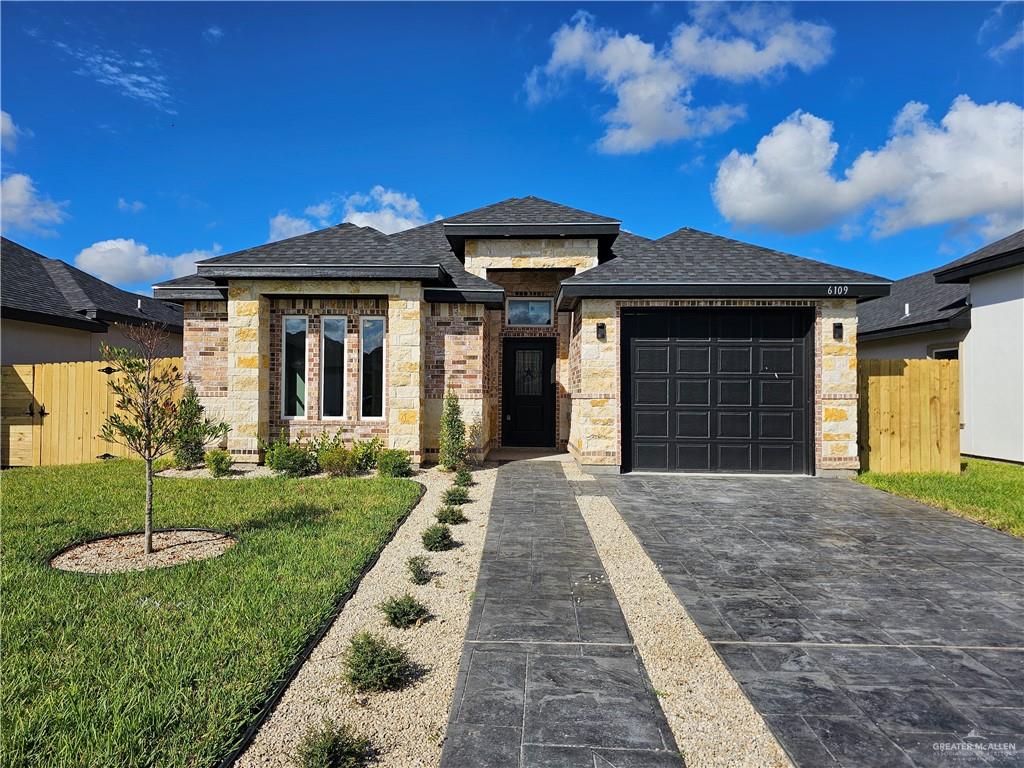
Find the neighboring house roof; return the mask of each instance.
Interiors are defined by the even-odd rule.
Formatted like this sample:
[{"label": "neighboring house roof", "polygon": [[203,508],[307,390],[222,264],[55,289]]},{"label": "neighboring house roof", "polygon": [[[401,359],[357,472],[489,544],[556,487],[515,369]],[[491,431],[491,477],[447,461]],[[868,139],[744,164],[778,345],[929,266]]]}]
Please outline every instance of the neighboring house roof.
[{"label": "neighboring house roof", "polygon": [[897,336],[942,330],[950,327],[970,328],[969,286],[962,284],[941,284],[935,282],[935,270],[930,270],[897,281],[892,284],[889,296],[861,303],[858,312],[858,338],[863,341],[875,340]]},{"label": "neighboring house roof", "polygon": [[1000,240],[985,246],[938,270],[934,273],[936,281],[940,283],[966,283],[970,278],[1007,268],[1024,264],[1024,228]]},{"label": "neighboring house roof", "polygon": [[[805,296],[826,298],[831,295],[854,298],[886,295],[890,281],[878,276],[796,256],[689,228],[683,228],[657,240],[631,246],[628,251],[605,263],[563,281],[559,301],[560,308],[570,308],[579,298],[604,296],[691,297],[754,297],[761,296],[792,297]],[[842,293],[828,293],[830,288],[839,287]]]},{"label": "neighboring house roof", "polygon": [[180,332],[182,325],[182,313],[180,307],[122,290],[59,260],[48,258],[6,238],[2,238],[0,289],[0,307],[3,317],[97,332],[106,332],[109,322],[132,324],[157,322]]}]

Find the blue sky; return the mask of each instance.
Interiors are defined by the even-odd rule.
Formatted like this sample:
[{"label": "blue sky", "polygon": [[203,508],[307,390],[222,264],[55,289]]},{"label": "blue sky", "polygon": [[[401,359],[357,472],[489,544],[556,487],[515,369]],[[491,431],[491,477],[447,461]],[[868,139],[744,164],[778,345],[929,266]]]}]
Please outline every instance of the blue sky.
[{"label": "blue sky", "polygon": [[146,291],[152,282],[189,270],[193,260],[346,219],[391,230],[509,197],[533,194],[622,219],[626,229],[654,238],[686,225],[896,278],[931,268],[1021,226],[1024,218],[1024,20],[1024,5],[971,3],[736,5],[636,4],[110,4],[2,3],[2,66],[4,235],[129,288]]}]

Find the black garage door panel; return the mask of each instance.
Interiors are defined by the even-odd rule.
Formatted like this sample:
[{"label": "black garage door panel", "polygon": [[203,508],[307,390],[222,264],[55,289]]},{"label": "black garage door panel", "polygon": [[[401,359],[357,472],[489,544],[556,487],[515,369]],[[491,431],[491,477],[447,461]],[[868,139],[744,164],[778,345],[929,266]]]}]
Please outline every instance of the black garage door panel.
[{"label": "black garage door panel", "polygon": [[641,310],[623,315],[625,345],[624,370],[627,407],[624,416],[627,453],[633,470],[805,473],[810,471],[808,426],[811,310],[715,308],[660,311]]}]

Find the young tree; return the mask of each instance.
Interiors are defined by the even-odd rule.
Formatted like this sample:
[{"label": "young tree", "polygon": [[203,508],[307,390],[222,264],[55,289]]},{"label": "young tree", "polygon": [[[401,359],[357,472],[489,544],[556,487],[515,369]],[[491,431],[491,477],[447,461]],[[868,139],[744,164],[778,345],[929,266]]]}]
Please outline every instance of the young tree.
[{"label": "young tree", "polygon": [[454,470],[460,467],[465,462],[467,454],[466,435],[466,430],[459,401],[453,389],[449,388],[444,399],[439,438],[439,462],[444,469]]},{"label": "young tree", "polygon": [[135,349],[113,347],[103,344],[102,355],[115,371],[109,383],[111,390],[117,397],[117,411],[109,415],[100,433],[103,439],[122,444],[137,454],[146,462],[145,553],[152,554],[153,482],[153,462],[171,449],[179,428],[178,406],[175,399],[182,381],[181,371],[161,359],[169,338],[163,325],[148,324],[139,326],[118,326],[123,335],[134,345]]},{"label": "young tree", "polygon": [[190,468],[200,465],[204,462],[206,447],[209,443],[222,437],[230,431],[230,425],[224,422],[216,422],[204,416],[205,411],[194,386],[189,379],[186,383],[184,393],[178,405],[178,431],[175,436],[173,446],[175,467]]}]

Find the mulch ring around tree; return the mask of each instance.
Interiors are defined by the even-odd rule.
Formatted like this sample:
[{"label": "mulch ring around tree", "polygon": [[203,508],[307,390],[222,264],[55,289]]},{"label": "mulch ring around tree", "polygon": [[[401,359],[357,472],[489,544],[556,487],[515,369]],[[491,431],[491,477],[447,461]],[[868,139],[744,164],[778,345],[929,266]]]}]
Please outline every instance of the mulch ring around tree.
[{"label": "mulch ring around tree", "polygon": [[116,534],[79,543],[59,552],[51,558],[50,565],[56,569],[81,573],[102,574],[141,571],[157,568],[164,568],[219,556],[236,544],[238,539],[227,532],[204,529],[183,528],[153,531],[153,552],[147,555],[144,551],[144,534],[140,532]]}]

